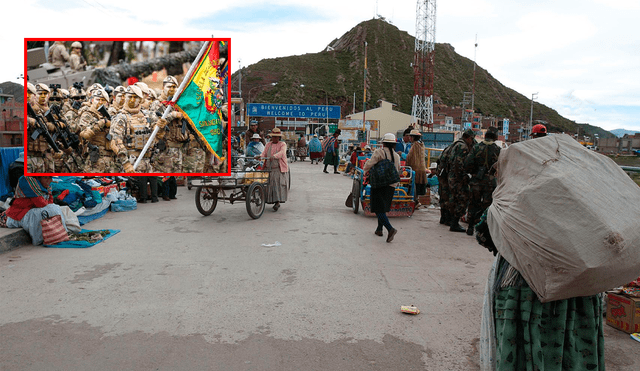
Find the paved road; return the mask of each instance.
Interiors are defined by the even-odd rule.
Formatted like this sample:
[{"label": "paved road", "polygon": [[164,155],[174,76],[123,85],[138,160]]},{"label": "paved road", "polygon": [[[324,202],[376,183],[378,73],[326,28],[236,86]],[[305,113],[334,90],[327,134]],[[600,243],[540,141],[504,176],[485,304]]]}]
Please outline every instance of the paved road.
[{"label": "paved road", "polygon": [[[268,208],[259,220],[250,219],[243,204],[219,204],[212,216],[202,217],[195,208],[194,191],[179,186],[178,200],[140,205],[137,211],[109,214],[87,226],[92,229],[120,229],[121,233],[90,249],[50,249],[28,246],[0,255],[0,370],[448,370],[477,370],[481,304],[486,277],[493,257],[466,234],[454,234],[438,224],[439,212],[427,209],[417,210],[412,218],[395,218],[390,221],[400,231],[391,244],[374,235],[376,219],[354,214],[343,205],[352,181],[343,175],[323,174],[320,166],[298,161],[292,165],[292,187],[288,200],[277,213]],[[638,346],[627,335],[606,326],[607,370],[639,370]],[[415,304],[422,312],[416,316],[401,314],[400,305]],[[279,241],[281,246],[261,246]]]}]

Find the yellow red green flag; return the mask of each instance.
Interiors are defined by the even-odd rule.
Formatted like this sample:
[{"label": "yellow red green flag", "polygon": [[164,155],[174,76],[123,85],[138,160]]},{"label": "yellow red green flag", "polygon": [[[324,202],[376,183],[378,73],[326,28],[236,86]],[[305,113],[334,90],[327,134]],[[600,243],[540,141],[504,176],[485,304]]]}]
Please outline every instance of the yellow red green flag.
[{"label": "yellow red green flag", "polygon": [[228,41],[212,40],[202,48],[206,48],[198,60],[194,61],[195,67],[189,76],[184,77],[189,80],[184,84],[183,89],[175,104],[176,108],[183,113],[185,118],[195,130],[198,136],[205,145],[207,150],[216,156],[220,161],[224,161],[223,151],[225,142],[226,123],[223,118],[223,106],[227,102],[228,64],[226,59],[221,57],[221,50],[228,50]]}]

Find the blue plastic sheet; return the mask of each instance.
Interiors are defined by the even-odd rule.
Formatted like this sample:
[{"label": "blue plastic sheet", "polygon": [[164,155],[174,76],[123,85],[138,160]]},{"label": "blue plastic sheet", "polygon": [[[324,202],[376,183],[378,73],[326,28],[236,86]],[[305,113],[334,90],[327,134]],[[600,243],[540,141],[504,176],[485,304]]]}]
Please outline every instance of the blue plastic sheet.
[{"label": "blue plastic sheet", "polygon": [[130,200],[119,200],[111,203],[111,211],[116,212],[130,211],[133,210],[137,209],[137,202],[134,198]]},{"label": "blue plastic sheet", "polygon": [[9,167],[18,157],[19,153],[23,151],[23,147],[5,147],[0,149],[0,158],[1,162],[0,179],[0,196],[7,194],[11,191],[8,174]]},{"label": "blue plastic sheet", "polygon": [[[45,247],[56,248],[87,248],[92,247],[97,244],[107,239],[120,232],[120,230],[108,230],[110,233],[103,237],[103,239],[95,241],[64,241],[57,244],[51,245],[44,245]],[[82,229],[80,233],[90,232],[94,232],[96,231]]]}]

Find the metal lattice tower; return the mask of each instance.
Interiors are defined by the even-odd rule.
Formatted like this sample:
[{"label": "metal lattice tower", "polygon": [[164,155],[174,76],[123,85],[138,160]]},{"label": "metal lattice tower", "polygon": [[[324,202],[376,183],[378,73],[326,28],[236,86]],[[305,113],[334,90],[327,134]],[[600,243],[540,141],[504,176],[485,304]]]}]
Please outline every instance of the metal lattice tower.
[{"label": "metal lattice tower", "polygon": [[436,6],[436,0],[418,0],[416,10],[416,27],[415,50],[413,67],[414,73],[414,94],[412,108],[412,118],[413,122],[418,124],[422,127],[426,127],[427,131],[433,131],[433,103],[434,81],[434,69]]}]

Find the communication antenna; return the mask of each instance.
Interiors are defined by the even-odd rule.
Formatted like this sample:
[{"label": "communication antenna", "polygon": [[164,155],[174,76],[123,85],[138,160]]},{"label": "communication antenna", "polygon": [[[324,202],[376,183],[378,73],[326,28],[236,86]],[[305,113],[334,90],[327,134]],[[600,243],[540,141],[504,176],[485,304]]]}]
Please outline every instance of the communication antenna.
[{"label": "communication antenna", "polygon": [[414,61],[413,65],[414,75],[414,94],[412,108],[412,123],[425,127],[428,132],[433,131],[433,116],[434,70],[436,5],[436,0],[418,0],[416,10],[416,31]]}]

